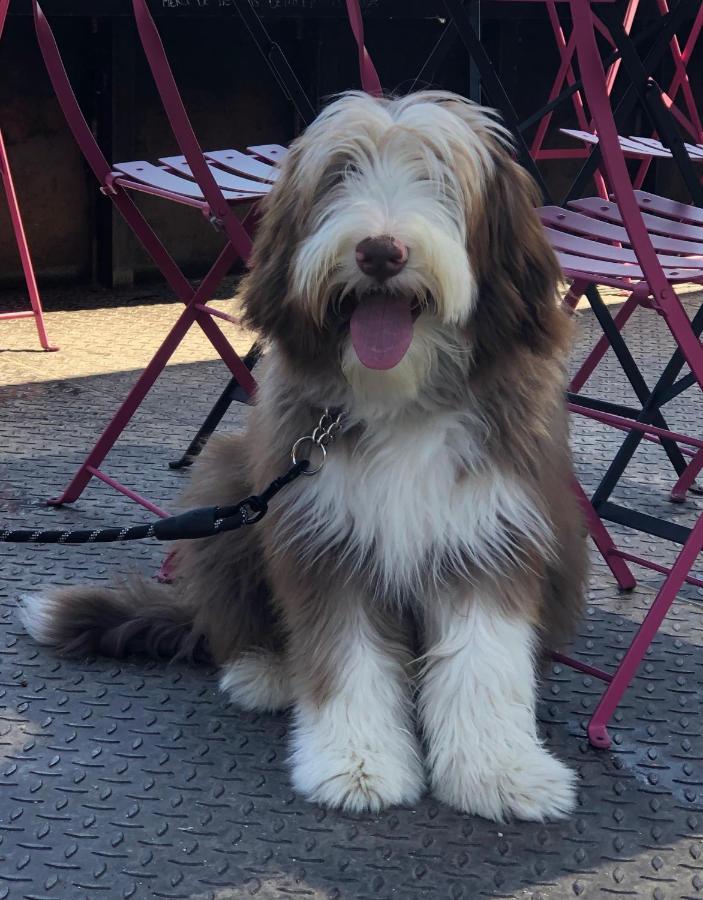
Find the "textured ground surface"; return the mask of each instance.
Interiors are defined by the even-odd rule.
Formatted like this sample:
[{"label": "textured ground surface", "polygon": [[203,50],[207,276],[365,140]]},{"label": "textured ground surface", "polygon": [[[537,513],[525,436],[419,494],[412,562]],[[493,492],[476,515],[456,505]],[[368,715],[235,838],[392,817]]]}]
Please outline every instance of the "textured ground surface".
[{"label": "textured ground surface", "polygon": [[[703,617],[697,589],[687,589],[678,601],[614,719],[612,752],[595,752],[584,740],[584,724],[598,697],[599,683],[556,665],[543,687],[539,716],[549,743],[581,773],[580,809],[566,824],[499,826],[455,813],[427,798],[414,810],[396,809],[377,816],[346,816],[307,805],[292,794],[285,767],[287,717],[241,714],[218,693],[213,672],[200,668],[102,659],[68,663],[33,645],[18,623],[15,598],[19,593],[47,583],[108,580],[111,573],[132,568],[153,572],[163,555],[160,544],[144,543],[113,547],[0,547],[0,899],[223,898],[531,898],[602,897],[703,898]],[[144,511],[96,481],[73,508],[48,509],[43,500],[63,487],[178,312],[158,291],[127,294],[47,295],[48,325],[61,353],[40,353],[29,321],[0,322],[0,522],[37,525],[144,522]],[[178,355],[104,466],[110,472],[167,508],[186,478],[165,465],[185,446],[224,382],[225,372],[203,340],[195,336]],[[657,578],[645,573],[635,594],[619,597],[602,566],[595,559],[590,608],[574,650],[597,665],[611,666],[647,609]],[[660,451],[650,444],[637,454],[619,497],[690,523],[702,501],[672,508],[666,499],[672,476]],[[617,444],[617,434],[580,420],[573,430],[578,465],[584,481],[592,485]],[[629,334],[649,375],[659,370],[671,349],[652,313],[637,317]],[[672,410],[672,422],[702,432],[703,406],[690,394]],[[596,391],[614,398],[629,398],[611,361],[600,372]],[[671,549],[658,540],[629,535],[622,542],[661,560],[671,559]],[[596,333],[590,313],[580,317],[578,359]],[[232,334],[243,349],[247,336]]]}]

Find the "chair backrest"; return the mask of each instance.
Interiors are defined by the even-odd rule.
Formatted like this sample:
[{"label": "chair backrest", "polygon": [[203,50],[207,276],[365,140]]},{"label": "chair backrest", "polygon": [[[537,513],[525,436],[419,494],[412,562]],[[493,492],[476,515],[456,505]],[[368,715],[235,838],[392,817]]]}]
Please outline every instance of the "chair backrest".
[{"label": "chair backrest", "polygon": [[[150,13],[144,1],[132,0],[140,38],[176,140],[191,169],[214,219],[223,227],[230,240],[243,256],[247,255],[252,241],[246,230],[227,202],[209,168],[191,125],[181,99],[162,44]],[[86,159],[104,190],[114,192],[110,165],[96,141],[79,105],[64,66],[52,31],[37,0],[32,0],[36,33],[39,45],[53,88],[71,131]]]},{"label": "chair backrest", "polygon": [[[186,111],[160,36],[146,0],[131,0],[140,40],[175,138],[214,215],[225,225],[226,230],[244,231],[224,197],[209,168]],[[348,17],[359,49],[359,64],[362,83],[365,90],[377,96],[383,93],[376,70],[364,44],[364,34],[363,21],[358,0],[346,0]]]},{"label": "chair backrest", "polygon": [[0,0],[0,37],[1,39],[9,8],[9,4],[10,0]]},{"label": "chair backrest", "polygon": [[[639,263],[649,283],[654,305],[674,299],[675,295],[659,263],[638,204],[614,120],[606,75],[596,39],[596,21],[591,8],[591,4],[617,2],[617,0],[556,0],[569,4],[574,33],[576,54],[583,89],[599,140],[599,148],[604,166],[626,229]],[[497,2],[538,2],[549,3],[553,0],[497,0]]]},{"label": "chair backrest", "polygon": [[176,141],[190,168],[214,216],[226,227],[241,228],[239,221],[230,208],[207,163],[185,108],[157,28],[145,0],[131,0],[139,36],[159,94]]},{"label": "chair backrest", "polygon": [[635,253],[649,284],[655,304],[676,298],[660,264],[650,239],[639,207],[618,135],[607,90],[606,77],[597,43],[590,0],[568,0],[576,37],[576,49],[581,79],[599,139],[602,161]]},{"label": "chair backrest", "polygon": [[[243,246],[249,243],[248,235],[226,200],[207,163],[186,111],[162,42],[146,0],[131,0],[140,40],[175,139],[195,178],[215,219],[220,222],[236,245]],[[111,190],[111,167],[96,141],[79,105],[64,66],[52,31],[38,1],[32,0],[34,19],[39,46],[55,93],[68,125],[92,170],[105,189]],[[380,95],[382,91],[376,70],[364,45],[364,30],[358,0],[347,0],[347,10],[353,33],[359,47],[359,62],[363,88],[376,95]],[[0,0],[0,35],[4,24],[10,0]]]},{"label": "chair backrest", "polygon": [[50,80],[69,127],[93,172],[103,186],[109,183],[111,168],[97,143],[77,101],[64,66],[52,31],[37,0],[32,0],[35,26],[38,42]]},{"label": "chair backrest", "polygon": [[[703,2],[698,9],[682,50],[678,37],[674,35],[671,41],[671,49],[674,60],[675,72],[668,89],[665,93],[665,99],[672,113],[677,119],[688,131],[696,142],[703,142],[703,126],[697,101],[693,94],[687,67],[703,27]],[[679,90],[683,96],[684,104],[687,116],[683,112],[675,103]],[[669,10],[667,0],[657,0],[657,6],[662,13]]]},{"label": "chair backrest", "polygon": [[360,8],[359,0],[346,0],[346,8],[353,35],[358,46],[360,78],[363,90],[373,96],[382,96],[383,92],[377,71],[365,45],[363,19]]}]

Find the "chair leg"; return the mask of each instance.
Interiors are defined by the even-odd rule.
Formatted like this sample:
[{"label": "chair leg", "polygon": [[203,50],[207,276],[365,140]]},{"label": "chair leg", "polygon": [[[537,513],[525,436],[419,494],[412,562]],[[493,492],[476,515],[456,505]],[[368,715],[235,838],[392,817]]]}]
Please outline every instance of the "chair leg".
[{"label": "chair leg", "polygon": [[239,356],[234,350],[222,331],[208,312],[198,312],[196,314],[196,321],[220,357],[237,379],[245,392],[251,397],[256,392],[256,383],[253,377]]},{"label": "chair leg", "polygon": [[[642,406],[642,416],[647,416],[646,420],[664,429],[668,429],[655,389],[650,390],[632,354],[609,311],[597,292],[591,289],[587,292],[591,307],[626,377]],[[641,432],[633,432],[627,438],[606,473],[593,498],[596,507],[605,499],[634,453],[642,437]],[[662,439],[661,443],[676,473],[677,478],[686,470],[687,462],[676,443],[667,439]],[[676,364],[673,356],[670,364],[672,373]],[[626,313],[622,310],[623,315],[628,315],[633,311],[629,309]],[[663,382],[661,378],[658,387]]]},{"label": "chair leg", "polygon": [[[188,281],[159,239],[131,200],[124,192],[118,191],[111,199],[152,258],[177,296],[187,305],[185,309],[109,424],[63,493],[47,502],[56,505],[75,502],[93,476],[108,479],[97,469],[132,417],[191,326],[196,322],[202,329],[222,359],[245,390],[252,394],[256,385],[251,374],[204,307],[221,281],[241,254],[228,242],[196,291]],[[160,514],[159,508],[110,479],[110,484],[153,512]]]},{"label": "chair leg", "polygon": [[[575,392],[580,391],[590,377],[596,367],[610,347],[610,343],[604,333],[598,341],[580,367],[578,371],[569,384],[569,390]],[[639,305],[639,297],[633,292],[618,311],[613,319],[616,329],[620,332]]]},{"label": "chair leg", "polygon": [[[666,404],[697,383],[695,375],[691,373],[676,381],[684,364],[685,359],[679,338],[672,328],[673,336],[679,346],[675,351],[643,404],[640,412],[633,415],[633,420],[660,426],[663,419],[661,411]],[[633,429],[627,435],[605,472],[592,498],[593,504],[597,510],[607,501],[624,473],[640,443],[646,436],[641,430]],[[667,453],[677,474],[677,482],[672,493],[672,500],[685,499],[685,490],[697,493],[701,489],[693,482],[698,472],[694,460],[690,463],[675,443],[664,439],[658,439]],[[703,306],[701,306],[691,321],[686,318],[687,333],[690,345],[691,332],[696,343],[703,329]],[[694,345],[690,351],[695,352]],[[576,396],[577,401],[583,399]]]},{"label": "chair leg", "polygon": [[189,305],[184,310],[155,354],[84,461],[63,493],[58,497],[48,501],[52,506],[75,502],[80,496],[82,492],[144,399],[172,355],[192,325],[195,318],[195,312]]},{"label": "chair leg", "polygon": [[588,735],[590,743],[597,748],[607,749],[611,743],[607,728],[608,723],[636,672],[639,665],[677,595],[703,546],[703,515],[696,523],[657,595],[649,611],[602,696],[588,724]]},{"label": "chair leg", "polygon": [[177,550],[169,550],[163,560],[159,570],[155,576],[155,578],[159,583],[166,584],[170,584],[173,579],[173,574]]},{"label": "chair leg", "polygon": [[235,393],[242,390],[236,378],[232,377],[206,417],[199,429],[180,458],[169,462],[169,468],[176,470],[190,466],[202,450],[235,399]]},{"label": "chair leg", "polygon": [[[78,499],[90,480],[94,476],[105,478],[98,468],[132,418],[174,352],[198,316],[190,303],[183,312],[128,395],[67,487],[61,495],[48,501],[49,505],[60,505],[74,502]],[[146,499],[127,491],[122,491],[148,509],[160,515],[161,511]],[[232,357],[241,365],[240,359],[229,346],[221,332],[215,327],[216,331],[229,349]],[[221,356],[227,365],[233,370],[229,356],[218,347]]]},{"label": "chair leg", "polygon": [[[573,59],[575,47],[575,35],[571,35],[567,42],[554,5],[550,3],[547,9],[558,52],[560,57],[560,64],[547,100],[548,105],[556,99],[566,83],[570,87],[575,83],[576,77],[573,67]],[[538,125],[531,147],[532,157],[537,158],[542,149],[554,112],[550,111],[543,116]],[[588,130],[588,123],[580,92],[574,91],[571,100],[577,120],[578,127],[584,130]]]},{"label": "chair leg", "polygon": [[671,491],[670,498],[675,503],[684,503],[690,490],[700,494],[700,491],[695,484],[696,478],[703,468],[703,451],[698,451],[692,460],[681,475]]},{"label": "chair leg", "polygon": [[[200,453],[233,402],[250,403],[250,395],[243,390],[236,377],[232,377],[206,417],[203,423],[185,451],[179,459],[169,462],[169,468],[177,470],[191,465]],[[243,361],[247,368],[251,371],[262,354],[262,347],[256,342]]]},{"label": "chair leg", "polygon": [[585,516],[590,535],[607,566],[615,578],[620,590],[627,591],[634,589],[636,582],[634,575],[627,564],[617,553],[617,548],[608,531],[593,507],[579,482],[574,477],[572,486]]},{"label": "chair leg", "polygon": [[23,271],[40,343],[43,349],[47,351],[58,351],[58,346],[50,344],[46,331],[41,302],[31,257],[18,202],[2,132],[0,129],[0,171],[8,204],[12,226],[19,252]]}]

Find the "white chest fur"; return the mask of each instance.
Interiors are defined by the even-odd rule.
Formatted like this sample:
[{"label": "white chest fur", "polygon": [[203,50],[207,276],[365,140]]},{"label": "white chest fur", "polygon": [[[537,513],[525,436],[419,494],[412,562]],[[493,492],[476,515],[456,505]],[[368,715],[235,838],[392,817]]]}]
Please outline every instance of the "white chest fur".
[{"label": "white chest fur", "polygon": [[483,568],[498,568],[512,556],[516,530],[544,549],[549,545],[549,527],[540,512],[538,502],[514,476],[504,473],[484,455],[480,431],[466,414],[457,413],[406,423],[376,424],[350,453],[341,446],[331,446],[326,465],[317,476],[301,480],[298,490],[288,495],[280,540],[295,535],[306,538],[304,556],[313,559],[332,547],[338,547],[340,561],[373,566],[382,585],[412,585],[422,574],[440,577],[439,564],[463,567],[468,561]]}]

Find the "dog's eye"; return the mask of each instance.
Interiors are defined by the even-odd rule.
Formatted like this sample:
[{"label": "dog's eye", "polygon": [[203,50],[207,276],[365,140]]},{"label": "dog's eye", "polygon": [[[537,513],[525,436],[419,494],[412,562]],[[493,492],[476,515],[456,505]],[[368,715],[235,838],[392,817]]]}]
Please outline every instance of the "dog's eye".
[{"label": "dog's eye", "polygon": [[347,173],[347,169],[346,165],[342,164],[329,169],[325,176],[324,181],[326,189],[333,187],[341,183],[345,178]]},{"label": "dog's eye", "polygon": [[325,193],[331,189],[340,185],[344,182],[353,179],[360,171],[359,167],[352,163],[343,163],[328,169],[319,186],[321,193]]}]

